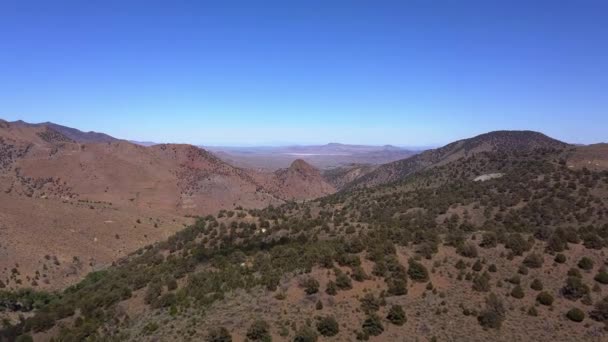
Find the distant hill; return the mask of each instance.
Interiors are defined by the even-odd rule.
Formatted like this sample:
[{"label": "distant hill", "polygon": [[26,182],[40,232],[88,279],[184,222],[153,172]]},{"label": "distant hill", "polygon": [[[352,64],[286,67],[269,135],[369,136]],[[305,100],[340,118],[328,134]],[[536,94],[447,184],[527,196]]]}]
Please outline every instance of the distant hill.
[{"label": "distant hill", "polygon": [[159,143],[148,141],[141,141],[129,140],[129,142],[130,142],[137,145],[146,146],[151,146],[156,145]]},{"label": "distant hill", "polygon": [[331,143],[323,145],[303,145],[268,147],[208,147],[212,151],[225,161],[236,166],[258,169],[275,170],[288,167],[295,159],[301,159],[320,169],[329,169],[339,167],[345,167],[352,164],[366,164],[377,165],[405,158],[413,155],[417,152],[390,145],[377,146],[363,145],[354,145],[335,143]]},{"label": "distant hill", "polygon": [[408,158],[385,164],[349,184],[350,187],[371,186],[393,182],[424,169],[442,165],[461,158],[467,158],[481,152],[496,151],[508,152],[515,151],[530,151],[540,149],[564,149],[570,145],[537,132],[531,131],[494,131],[454,142],[440,148],[428,150]]},{"label": "distant hill", "polygon": [[104,133],[94,132],[95,131],[84,132],[77,129],[56,124],[51,122],[37,123],[38,124],[27,123],[21,120],[13,122],[9,122],[14,125],[22,125],[32,127],[48,127],[74,141],[80,143],[92,143],[115,142],[120,140]]}]

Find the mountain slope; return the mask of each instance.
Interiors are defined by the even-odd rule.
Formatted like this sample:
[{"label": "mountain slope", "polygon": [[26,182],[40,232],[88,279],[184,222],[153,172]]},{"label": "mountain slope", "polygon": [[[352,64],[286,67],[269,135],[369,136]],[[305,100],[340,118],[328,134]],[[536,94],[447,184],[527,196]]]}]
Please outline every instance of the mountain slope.
[{"label": "mountain slope", "polygon": [[[411,335],[424,339],[480,341],[495,340],[535,340],[542,341],[605,340],[608,315],[608,291],[604,264],[608,243],[608,172],[570,168],[563,160],[571,150],[498,148],[424,169],[391,184],[350,190],[304,203],[292,202],[259,210],[242,210],[205,217],[163,242],[141,250],[59,294],[9,292],[0,297],[12,311],[29,313],[29,318],[15,318],[0,333],[9,338],[25,333],[44,340],[52,336],[64,342],[90,339],[143,340],[211,340],[210,336],[231,335],[235,341],[270,336],[277,341],[289,341],[316,334],[339,340],[400,340]],[[476,182],[477,175],[500,173],[501,177]],[[20,305],[38,297],[39,307]],[[575,316],[568,313],[574,308],[581,311]]]},{"label": "mountain slope", "polygon": [[91,143],[112,142],[116,142],[121,140],[103,133],[95,132],[92,131],[88,132],[84,132],[74,128],[69,127],[56,124],[51,122],[47,122],[35,124],[25,122],[20,120],[20,121],[11,122],[12,125],[22,125],[28,127],[47,127],[63,135],[69,139],[75,142],[82,143]]},{"label": "mountain slope", "polygon": [[291,164],[289,168],[278,170],[274,172],[277,178],[277,191],[280,191],[283,197],[288,197],[296,199],[312,199],[320,196],[316,194],[330,195],[336,191],[334,187],[325,181],[321,174],[318,170],[307,163],[304,160],[298,159]]},{"label": "mountain slope", "polygon": [[[272,173],[256,172],[231,166],[205,150],[189,145],[163,144],[147,147],[120,140],[110,142],[80,143],[47,125],[0,122],[0,231],[2,235],[0,250],[0,278],[7,276],[16,261],[20,264],[22,272],[29,273],[38,270],[46,255],[56,257],[61,266],[46,278],[47,282],[36,281],[40,287],[60,287],[78,280],[84,273],[110,263],[128,252],[164,238],[192,220],[184,216],[205,215],[241,207],[258,209],[271,205],[280,205],[286,201],[310,199],[335,192],[319,175],[315,169],[301,165],[280,175]],[[45,244],[39,244],[31,238],[40,234],[54,237]],[[75,258],[84,261],[77,272],[73,272],[72,262]]]},{"label": "mountain slope", "polygon": [[541,133],[530,131],[496,131],[479,135],[475,137],[454,142],[440,148],[429,150],[405,159],[382,165],[374,171],[367,174],[351,183],[346,187],[354,187],[373,186],[397,181],[422,170],[446,164],[461,158],[468,158],[482,152],[500,151],[502,152],[525,151],[561,149],[568,147],[569,145],[560,141],[553,139]]}]

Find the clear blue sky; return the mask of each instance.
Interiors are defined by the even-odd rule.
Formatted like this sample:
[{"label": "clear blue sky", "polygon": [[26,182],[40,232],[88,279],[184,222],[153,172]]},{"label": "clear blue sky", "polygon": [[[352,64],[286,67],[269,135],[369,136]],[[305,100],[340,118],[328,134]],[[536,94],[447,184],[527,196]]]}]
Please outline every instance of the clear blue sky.
[{"label": "clear blue sky", "polygon": [[535,129],[569,142],[586,143],[608,141],[608,1],[518,1],[514,0],[390,1],[177,1],[52,1],[4,0],[0,2],[0,117],[9,120],[21,119],[32,122],[51,121],[85,130],[103,131],[121,138],[167,142],[236,145],[343,142],[371,144],[434,145],[496,129]]}]

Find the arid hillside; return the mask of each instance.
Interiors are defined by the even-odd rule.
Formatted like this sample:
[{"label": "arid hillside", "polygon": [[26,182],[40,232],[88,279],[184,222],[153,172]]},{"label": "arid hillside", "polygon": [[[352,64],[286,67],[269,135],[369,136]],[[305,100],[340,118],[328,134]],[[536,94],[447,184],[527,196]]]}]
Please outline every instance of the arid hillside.
[{"label": "arid hillside", "polygon": [[[231,166],[203,149],[189,145],[164,144],[145,147],[97,133],[85,133],[66,127],[56,130],[57,125],[14,123],[2,121],[0,127],[0,253],[0,278],[8,276],[17,262],[23,275],[20,285],[25,286],[35,283],[40,287],[57,286],[78,280],[78,275],[110,263],[126,253],[165,238],[190,220],[186,216],[212,214],[222,209],[247,208],[261,208],[271,205],[280,205],[286,201],[311,199],[335,192],[334,188],[321,178],[318,171],[300,160],[293,167],[277,173],[252,171]],[[63,266],[45,279],[32,280],[49,257],[57,260]],[[76,259],[80,261],[75,272],[72,266]],[[45,244],[34,237],[45,237]]]},{"label": "arid hillside", "polygon": [[[179,340],[236,341],[402,340],[415,335],[422,341],[508,341],[533,339],[539,341],[605,341],[608,337],[608,275],[606,255],[608,246],[608,171],[574,167],[567,161],[581,152],[559,143],[530,148],[528,142],[511,149],[504,143],[421,170],[385,185],[349,189],[311,201],[291,202],[262,209],[226,210],[204,217],[162,242],[143,248],[105,269],[89,275],[84,281],[62,292],[0,291],[0,303],[9,322],[0,334],[8,339],[21,335],[33,336],[37,341],[78,341],[97,338],[133,341]],[[279,173],[292,174],[287,179],[307,170],[307,166],[299,163]],[[10,275],[8,288],[23,275]]]},{"label": "arid hillside", "polygon": [[468,158],[480,153],[493,151],[508,152],[516,151],[521,152],[539,150],[557,150],[567,148],[568,144],[551,138],[541,133],[530,131],[494,131],[470,138],[457,141],[440,148],[428,150],[409,158],[382,165],[372,172],[366,174],[352,182],[348,187],[359,187],[380,185],[398,181],[416,172],[450,163],[462,158]]}]

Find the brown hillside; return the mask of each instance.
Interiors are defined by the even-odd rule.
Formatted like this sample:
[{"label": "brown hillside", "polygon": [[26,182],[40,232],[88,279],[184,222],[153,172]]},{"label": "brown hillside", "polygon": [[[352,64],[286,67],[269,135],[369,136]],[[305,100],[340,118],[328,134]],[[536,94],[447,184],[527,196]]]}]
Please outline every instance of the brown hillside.
[{"label": "brown hillside", "polygon": [[330,184],[325,181],[318,170],[299,158],[293,162],[289,168],[278,170],[274,173],[276,177],[275,187],[280,195],[285,198],[291,198],[300,200],[317,198],[319,194],[327,195],[335,192],[335,188]]},{"label": "brown hillside", "polygon": [[567,163],[570,168],[580,169],[585,168],[599,171],[604,170],[608,170],[608,143],[602,143],[600,144],[596,144],[584,146],[578,146],[572,149],[567,155]]},{"label": "brown hillside", "polygon": [[[100,143],[79,143],[49,126],[1,121],[0,126],[0,200],[3,242],[0,250],[5,256],[0,263],[0,278],[7,275],[18,259],[24,271],[36,269],[47,255],[56,256],[62,264],[71,262],[76,257],[80,260],[91,260],[91,266],[81,267],[84,273],[99,264],[107,264],[126,253],[165,237],[186,222],[183,215],[204,215],[239,206],[250,208],[261,208],[271,204],[278,205],[287,200],[311,199],[334,192],[314,168],[298,163],[281,174],[255,172],[231,166],[203,149],[189,145],[166,144],[147,147],[120,140]],[[32,236],[50,236],[46,243],[33,243]],[[39,286],[55,286],[60,282],[50,281],[50,285],[38,281]],[[63,271],[57,271],[56,277],[65,278]],[[162,221],[164,229],[154,229]]]}]

